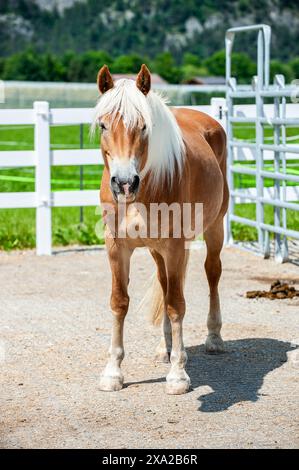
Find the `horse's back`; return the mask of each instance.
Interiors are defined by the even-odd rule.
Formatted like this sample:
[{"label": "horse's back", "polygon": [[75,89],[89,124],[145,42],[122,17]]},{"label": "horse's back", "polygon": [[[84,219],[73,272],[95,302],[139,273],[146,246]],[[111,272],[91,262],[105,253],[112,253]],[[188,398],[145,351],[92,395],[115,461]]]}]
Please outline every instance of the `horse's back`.
[{"label": "horse's back", "polygon": [[214,152],[219,164],[224,159],[225,161],[226,149],[226,135],[222,126],[213,118],[207,114],[200,111],[187,108],[172,108],[172,110],[182,131],[185,141],[193,146],[193,140],[200,141],[203,139],[208,143]]},{"label": "horse's back", "polygon": [[[211,188],[213,188],[213,198],[218,199],[218,206],[222,215],[226,213],[228,202],[228,188],[226,178],[226,135],[224,130],[220,123],[205,113],[186,108],[171,108],[182,131],[187,150],[189,164],[192,168],[191,177],[194,181],[194,188],[197,187],[201,198],[203,195],[203,200],[207,200],[208,194],[211,195]],[[216,196],[217,192],[220,199]]]}]

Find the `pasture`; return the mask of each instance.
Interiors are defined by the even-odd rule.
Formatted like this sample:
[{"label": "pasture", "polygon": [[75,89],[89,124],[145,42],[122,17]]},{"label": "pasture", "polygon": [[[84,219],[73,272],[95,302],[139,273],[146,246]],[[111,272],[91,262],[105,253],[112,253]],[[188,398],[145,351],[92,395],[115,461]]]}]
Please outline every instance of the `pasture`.
[{"label": "pasture", "polygon": [[[95,225],[99,220],[99,216],[94,207],[86,207],[82,210],[74,207],[68,208],[55,207],[52,213],[53,230],[52,239],[54,246],[73,244],[91,245],[104,243],[102,236],[98,237],[95,232]],[[35,247],[35,209],[0,209],[0,248],[5,250],[31,248]],[[99,189],[103,167],[90,166],[86,165],[83,171],[82,185],[80,187],[80,167],[72,166],[52,167],[51,182],[52,190]],[[99,135],[95,136],[93,140],[89,139],[89,125],[73,126],[51,126],[51,149],[58,149],[99,148]],[[0,126],[0,150],[32,150],[34,146],[34,126],[22,126]],[[10,169],[0,169],[0,192],[34,191],[35,182],[34,168],[26,168]],[[253,241],[257,239],[256,229],[233,222],[233,231],[234,239],[242,241]],[[253,142],[255,138],[255,127],[251,124],[234,124],[234,137],[241,140]],[[255,204],[236,204],[236,214],[251,219],[255,219]],[[241,175],[235,174],[235,184],[237,188],[247,188],[255,186],[255,177],[248,175]],[[299,144],[299,129],[295,127],[287,127],[287,141],[294,144]],[[289,228],[295,230],[299,224],[299,213],[291,210],[287,214]],[[299,160],[292,159],[288,163],[287,174],[299,175]],[[265,205],[265,221],[269,224],[273,224],[273,207]],[[273,144],[273,127],[265,126],[265,141]],[[268,171],[273,171],[273,165],[271,161],[264,163]],[[273,186],[275,180],[265,179],[265,186]],[[238,164],[253,166],[250,162],[245,161]],[[296,183],[289,182],[286,184],[291,185]]]}]

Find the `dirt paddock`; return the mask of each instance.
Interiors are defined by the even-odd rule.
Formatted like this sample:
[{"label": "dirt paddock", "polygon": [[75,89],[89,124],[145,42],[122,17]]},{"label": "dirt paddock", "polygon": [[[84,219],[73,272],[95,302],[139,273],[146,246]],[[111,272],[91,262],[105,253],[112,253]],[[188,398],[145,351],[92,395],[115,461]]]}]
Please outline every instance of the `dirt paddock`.
[{"label": "dirt paddock", "polygon": [[299,425],[298,421],[299,399],[298,387],[299,355],[296,345],[299,341],[299,298],[281,300],[247,299],[243,296],[247,290],[268,289],[273,279],[294,280],[299,286],[299,268],[290,264],[280,265],[240,250],[228,248],[223,251],[223,275],[220,288],[223,314],[223,337],[226,342],[226,353],[217,356],[204,353],[205,327],[208,305],[208,290],[203,268],[205,249],[192,250],[186,288],[187,310],[184,326],[185,343],[189,358],[187,369],[192,381],[193,390],[182,396],[169,396],[164,393],[165,379],[169,365],[153,363],[154,351],[159,339],[159,331],[150,325],[144,315],[135,312],[155,265],[145,250],[137,250],[132,259],[130,292],[131,302],[125,329],[126,356],[123,365],[126,385],[121,392],[107,393],[99,391],[99,374],[104,365],[110,336],[111,317],[108,306],[110,293],[110,274],[104,249],[66,250],[49,257],[36,257],[32,252],[0,254],[0,332],[1,401],[0,422],[0,442],[2,448],[139,448],[221,448],[225,447],[270,448],[299,447]]}]

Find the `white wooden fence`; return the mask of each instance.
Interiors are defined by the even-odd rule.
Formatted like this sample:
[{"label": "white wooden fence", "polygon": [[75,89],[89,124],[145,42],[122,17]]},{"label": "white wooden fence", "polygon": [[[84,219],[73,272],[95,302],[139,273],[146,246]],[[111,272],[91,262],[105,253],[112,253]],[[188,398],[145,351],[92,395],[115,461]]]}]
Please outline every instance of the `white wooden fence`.
[{"label": "white wooden fence", "polygon": [[[35,192],[0,192],[0,209],[7,208],[36,208],[36,249],[38,255],[50,255],[52,250],[51,241],[52,236],[51,215],[51,207],[95,206],[99,205],[99,190],[51,191],[51,167],[68,165],[100,165],[103,161],[100,149],[50,150],[50,125],[64,125],[87,124],[91,123],[94,110],[90,108],[49,109],[49,102],[39,101],[34,103],[33,109],[0,109],[0,125],[34,125],[34,151],[0,151],[0,168],[35,167]],[[221,98],[212,98],[210,106],[194,106],[193,108],[206,112],[218,120],[225,126],[225,100]],[[297,193],[297,187],[290,187],[288,198],[295,200],[293,193]],[[244,194],[254,196],[255,188],[243,189]],[[243,158],[254,159],[254,155],[248,154]],[[271,195],[272,188],[265,188],[265,191]],[[249,113],[253,113],[253,108],[248,106]],[[247,106],[241,108],[246,113]],[[249,203],[253,199],[248,199]]]},{"label": "white wooden fence", "polygon": [[[78,165],[98,165],[103,163],[100,149],[50,150],[50,125],[59,125],[91,124],[94,110],[90,108],[49,109],[49,102],[39,101],[34,103],[33,109],[0,109],[0,125],[34,125],[34,151],[0,151],[0,168],[35,167],[35,192],[0,192],[0,208],[36,208],[36,250],[38,255],[50,255],[52,250],[52,235],[51,212],[52,207],[95,206],[99,205],[99,190],[51,191],[51,166]],[[215,103],[211,106],[206,106],[199,108],[209,113],[215,113]]]},{"label": "white wooden fence", "polygon": [[36,248],[39,255],[51,255],[51,239],[52,235],[51,218],[51,207],[88,206],[96,206],[99,202],[99,190],[71,191],[51,191],[51,166],[76,165],[97,165],[103,162],[100,150],[96,149],[72,150],[50,150],[50,125],[65,125],[91,123],[93,109],[49,109],[49,102],[35,102],[33,109],[0,110],[0,125],[34,125],[34,151],[0,151],[0,167],[16,168],[21,167],[35,167],[35,192],[0,193],[0,208],[36,208]]}]

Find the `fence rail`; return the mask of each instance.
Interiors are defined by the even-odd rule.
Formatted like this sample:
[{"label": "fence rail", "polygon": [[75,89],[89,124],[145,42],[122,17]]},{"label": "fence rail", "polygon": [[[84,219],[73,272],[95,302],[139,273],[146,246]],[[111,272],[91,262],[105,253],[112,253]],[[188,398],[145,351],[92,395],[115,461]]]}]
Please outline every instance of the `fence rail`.
[{"label": "fence rail", "polygon": [[[0,126],[34,125],[34,150],[0,151],[0,169],[7,168],[35,167],[35,192],[22,192],[0,193],[0,208],[36,208],[36,249],[38,255],[51,254],[52,249],[51,242],[52,235],[51,216],[52,207],[72,207],[97,206],[99,202],[99,190],[93,190],[51,191],[51,166],[92,165],[104,164],[100,149],[93,149],[51,150],[50,141],[50,126],[91,124],[94,112],[92,108],[84,108],[50,109],[48,102],[35,102],[33,110],[0,110]],[[269,172],[265,170],[260,170],[260,176],[298,182],[298,186],[290,186],[283,188],[278,192],[276,186],[264,188],[263,193],[259,192],[257,187],[247,188],[234,188],[233,179],[229,177],[230,182],[231,198],[236,203],[248,203],[257,201],[261,204],[269,203],[281,208],[296,209],[295,204],[291,201],[298,200],[299,189],[299,179],[295,176]],[[257,148],[256,143],[236,141],[231,133],[228,145],[231,158],[231,163],[228,169],[228,175],[243,174],[256,176],[256,169],[243,165],[243,161],[250,163],[257,161]],[[226,102],[224,98],[212,98],[210,106],[189,106],[194,109],[198,109],[211,115],[225,126],[226,116]],[[264,144],[258,151],[262,149],[264,157],[274,164],[275,160],[274,154],[277,150],[284,151],[286,156],[290,159],[299,152],[299,145],[288,146],[286,139],[282,148],[277,144],[270,146]],[[247,119],[255,120],[256,107],[252,105],[235,105],[234,110],[234,115],[241,115]],[[234,221],[241,222],[256,227],[261,227],[258,222],[239,217],[230,210],[228,224]],[[287,105],[287,115],[291,118],[299,114],[299,105]],[[272,116],[274,112],[274,105],[265,105],[266,116]],[[226,238],[231,241],[231,230]],[[276,227],[275,233],[281,233],[280,229]],[[263,225],[263,230],[269,229]]]},{"label": "fence rail", "polygon": [[[227,111],[228,159],[227,172],[230,191],[230,201],[227,222],[227,241],[233,245],[232,222],[236,222],[256,228],[258,233],[259,250],[266,258],[270,256],[270,234],[274,233],[275,247],[275,260],[283,262],[288,259],[288,237],[299,239],[299,231],[288,229],[287,210],[299,211],[298,193],[287,187],[287,182],[299,185],[299,175],[294,175],[287,174],[287,159],[299,160],[299,145],[288,146],[287,134],[286,130],[288,126],[295,126],[299,128],[299,104],[287,104],[287,98],[295,96],[294,89],[285,87],[285,81],[283,75],[275,75],[274,84],[270,90],[269,77],[269,65],[271,28],[263,24],[245,27],[231,28],[226,33],[226,80],[227,86],[226,97]],[[237,79],[231,76],[232,49],[235,35],[250,31],[257,31],[257,76],[252,78],[252,91],[246,91],[237,85]],[[235,214],[235,205],[240,197],[240,192],[235,190],[235,174],[255,176],[256,182],[255,192],[248,195],[250,200],[256,204],[256,219],[252,220]],[[255,138],[253,143],[239,142],[233,137],[233,124],[246,124],[252,123],[255,127]],[[243,160],[250,152],[256,163],[255,169],[235,165],[236,151],[238,159],[243,152]],[[274,209],[274,224],[266,224],[264,210],[266,205],[271,205]],[[249,98],[255,98],[255,105],[247,106],[239,106],[234,103],[235,98]],[[273,144],[265,143],[265,128],[268,124],[273,130]],[[273,194],[266,195],[265,178],[274,179]],[[272,154],[274,171],[265,168],[266,158],[271,158]],[[265,98],[273,98],[273,105],[264,103]]]},{"label": "fence rail", "polygon": [[[97,206],[99,202],[99,190],[51,191],[51,166],[76,165],[98,165],[104,163],[100,149],[51,150],[50,141],[50,126],[59,125],[91,124],[94,112],[94,108],[74,108],[50,109],[48,102],[36,101],[32,109],[0,109],[0,125],[34,125],[34,150],[8,151],[0,151],[0,169],[6,168],[35,167],[35,192],[0,192],[0,209],[35,208],[36,212],[36,250],[38,255],[50,255],[52,251],[52,234],[51,213],[52,207],[72,207]],[[212,100],[211,106],[194,107],[210,114],[219,115],[217,100]],[[223,105],[223,98],[220,104]]]},{"label": "fence rail", "polygon": [[26,125],[30,124],[34,126],[34,151],[0,151],[0,167],[16,168],[30,166],[35,168],[35,192],[0,193],[0,208],[36,208],[36,249],[38,255],[50,255],[52,250],[52,235],[51,212],[52,207],[87,206],[96,206],[99,202],[99,194],[98,190],[70,191],[51,191],[51,167],[65,165],[98,165],[104,163],[99,149],[50,150],[50,125],[89,124],[92,120],[94,110],[85,108],[59,109],[50,109],[48,102],[35,102],[33,110],[0,110],[0,125]]}]

